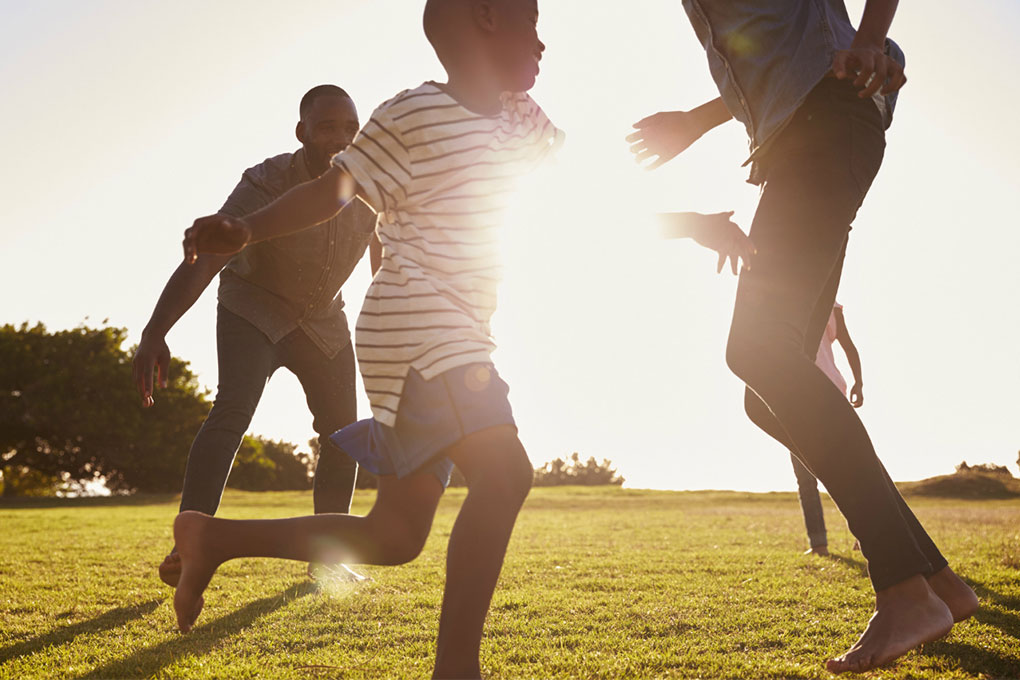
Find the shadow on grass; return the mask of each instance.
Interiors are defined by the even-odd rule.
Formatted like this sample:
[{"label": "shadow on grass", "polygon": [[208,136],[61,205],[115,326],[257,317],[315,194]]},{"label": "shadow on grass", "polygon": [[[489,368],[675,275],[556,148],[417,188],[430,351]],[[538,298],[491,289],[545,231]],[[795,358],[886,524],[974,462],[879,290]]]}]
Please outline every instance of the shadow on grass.
[{"label": "shadow on grass", "polygon": [[76,680],[115,678],[152,677],[163,668],[179,658],[206,654],[223,640],[251,625],[261,617],[278,609],[295,599],[316,592],[316,584],[308,582],[294,585],[279,594],[255,601],[232,613],[199,626],[186,635],[181,635],[155,646],[140,650],[125,658],[111,662],[88,673],[78,676]]},{"label": "shadow on grass", "polygon": [[[974,615],[974,619],[981,623],[998,629],[1006,635],[1020,640],[1020,597],[1006,596],[970,578],[963,578],[977,593],[982,605]],[[991,609],[986,605],[994,605],[997,609]]]},{"label": "shadow on grass", "polygon": [[50,646],[58,646],[68,643],[83,633],[91,634],[120,627],[135,619],[142,618],[155,610],[164,599],[158,598],[139,604],[112,609],[92,619],[63,627],[32,639],[17,643],[0,649],[0,663],[35,652]]},{"label": "shadow on grass", "polygon": [[956,663],[961,669],[974,676],[985,678],[1016,678],[1018,673],[1016,657],[1008,657],[994,651],[968,643],[940,641],[926,644],[923,651],[924,656],[943,657]]},{"label": "shadow on grass", "polygon": [[72,498],[40,497],[24,497],[0,498],[0,509],[74,508],[85,507],[107,507],[159,505],[178,501],[180,494],[141,494],[110,496],[99,496]]},{"label": "shadow on grass", "polygon": [[833,553],[829,553],[829,559],[843,564],[852,569],[859,571],[861,576],[865,578],[869,578],[868,568],[866,562],[862,559],[858,559],[852,556]]}]

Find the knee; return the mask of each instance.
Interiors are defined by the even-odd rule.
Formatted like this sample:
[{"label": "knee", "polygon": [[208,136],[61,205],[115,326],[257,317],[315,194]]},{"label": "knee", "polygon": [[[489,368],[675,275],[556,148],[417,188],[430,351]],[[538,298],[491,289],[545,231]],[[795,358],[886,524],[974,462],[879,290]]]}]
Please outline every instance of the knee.
[{"label": "knee", "polygon": [[482,494],[487,498],[503,507],[512,508],[515,512],[522,506],[532,487],[534,479],[534,469],[524,449],[519,444],[510,452],[500,452],[498,464],[489,466],[473,483],[469,483],[469,491]]},{"label": "knee", "polygon": [[[726,349],[726,362],[731,372],[748,384],[760,359],[758,351],[760,347],[756,347],[746,333],[731,331]],[[745,411],[753,418],[750,405],[745,395]]]},{"label": "knee", "polygon": [[424,522],[419,518],[389,516],[384,518],[370,516],[373,520],[373,532],[376,537],[379,551],[378,562],[384,565],[398,565],[410,562],[417,558],[423,550],[431,528],[431,522]]}]

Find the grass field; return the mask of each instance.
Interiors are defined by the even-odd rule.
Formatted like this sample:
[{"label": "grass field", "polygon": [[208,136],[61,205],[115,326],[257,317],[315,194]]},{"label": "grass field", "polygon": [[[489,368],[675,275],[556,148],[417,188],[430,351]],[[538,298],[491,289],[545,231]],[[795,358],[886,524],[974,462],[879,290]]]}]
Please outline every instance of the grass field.
[{"label": "grass field", "polygon": [[[758,495],[714,492],[661,492],[597,488],[544,488],[534,490],[520,519],[487,625],[482,661],[487,676],[508,678],[827,677],[822,661],[850,646],[870,615],[872,596],[861,558],[834,507],[826,505],[833,559],[801,556],[805,541],[795,494]],[[305,577],[303,564],[246,559],[224,565],[212,583],[198,627],[186,637],[175,631],[170,590],[157,580],[154,568],[169,548],[176,501],[170,497],[39,502],[0,506],[0,678],[360,678],[427,677],[430,672],[442,587],[446,540],[464,490],[451,490],[443,501],[427,549],[415,563],[399,567],[367,567],[373,583],[316,588]],[[897,666],[868,675],[883,678],[1020,678],[1020,501],[955,501],[914,498],[912,504],[957,571],[977,590],[983,607],[975,618],[956,627],[949,637],[908,655]],[[226,517],[277,517],[310,512],[310,493],[228,493],[219,514]],[[365,512],[374,497],[358,491],[354,512]]]}]

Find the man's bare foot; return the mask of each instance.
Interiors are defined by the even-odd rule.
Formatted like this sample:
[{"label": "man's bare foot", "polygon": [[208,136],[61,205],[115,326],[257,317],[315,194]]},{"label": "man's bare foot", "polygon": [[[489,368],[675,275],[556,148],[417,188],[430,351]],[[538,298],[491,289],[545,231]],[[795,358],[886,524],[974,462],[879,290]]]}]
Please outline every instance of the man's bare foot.
[{"label": "man's bare foot", "polygon": [[953,626],[952,614],[946,605],[933,591],[924,577],[917,575],[876,593],[876,610],[863,634],[855,645],[843,655],[827,662],[827,669],[834,673],[868,671],[891,662],[922,644],[946,636]]},{"label": "man's bare foot", "polygon": [[954,622],[960,622],[972,616],[977,610],[979,606],[978,598],[972,589],[955,574],[950,567],[946,566],[928,578],[928,583],[937,596],[947,605],[953,617]]},{"label": "man's bare foot", "polygon": [[181,566],[180,557],[175,547],[164,559],[158,568],[159,578],[166,584],[172,587],[176,587],[180,577]]},{"label": "man's bare foot", "polygon": [[183,632],[189,632],[194,625],[204,604],[202,594],[209,583],[219,563],[211,554],[210,548],[215,545],[215,537],[209,535],[209,525],[213,518],[205,514],[193,511],[185,511],[177,516],[174,523],[174,537],[181,565],[180,575],[174,598],[174,605],[179,629]]},{"label": "man's bare foot", "polygon": [[810,548],[803,553],[806,555],[814,555],[822,557],[826,557],[831,556],[825,544],[820,546],[815,546]]}]

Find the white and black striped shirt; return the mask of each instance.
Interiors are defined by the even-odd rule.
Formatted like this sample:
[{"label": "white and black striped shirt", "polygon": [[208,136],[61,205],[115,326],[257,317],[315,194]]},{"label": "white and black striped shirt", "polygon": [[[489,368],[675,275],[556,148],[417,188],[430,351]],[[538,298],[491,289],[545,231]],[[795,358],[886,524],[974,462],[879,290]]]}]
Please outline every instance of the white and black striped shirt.
[{"label": "white and black striped shirt", "polygon": [[496,305],[496,290],[500,275],[497,232],[512,189],[512,180],[534,168],[556,145],[562,135],[527,93],[504,94],[502,113],[489,117],[467,110],[435,83],[426,83],[416,89],[405,91],[378,107],[349,148],[334,157],[333,164],[345,169],[360,186],[362,195],[379,214],[377,232],[383,245],[383,263],[370,286],[356,328],[356,353],[375,419],[394,426],[405,377],[412,367],[426,380],[461,365],[489,361],[493,347],[488,324]]}]

